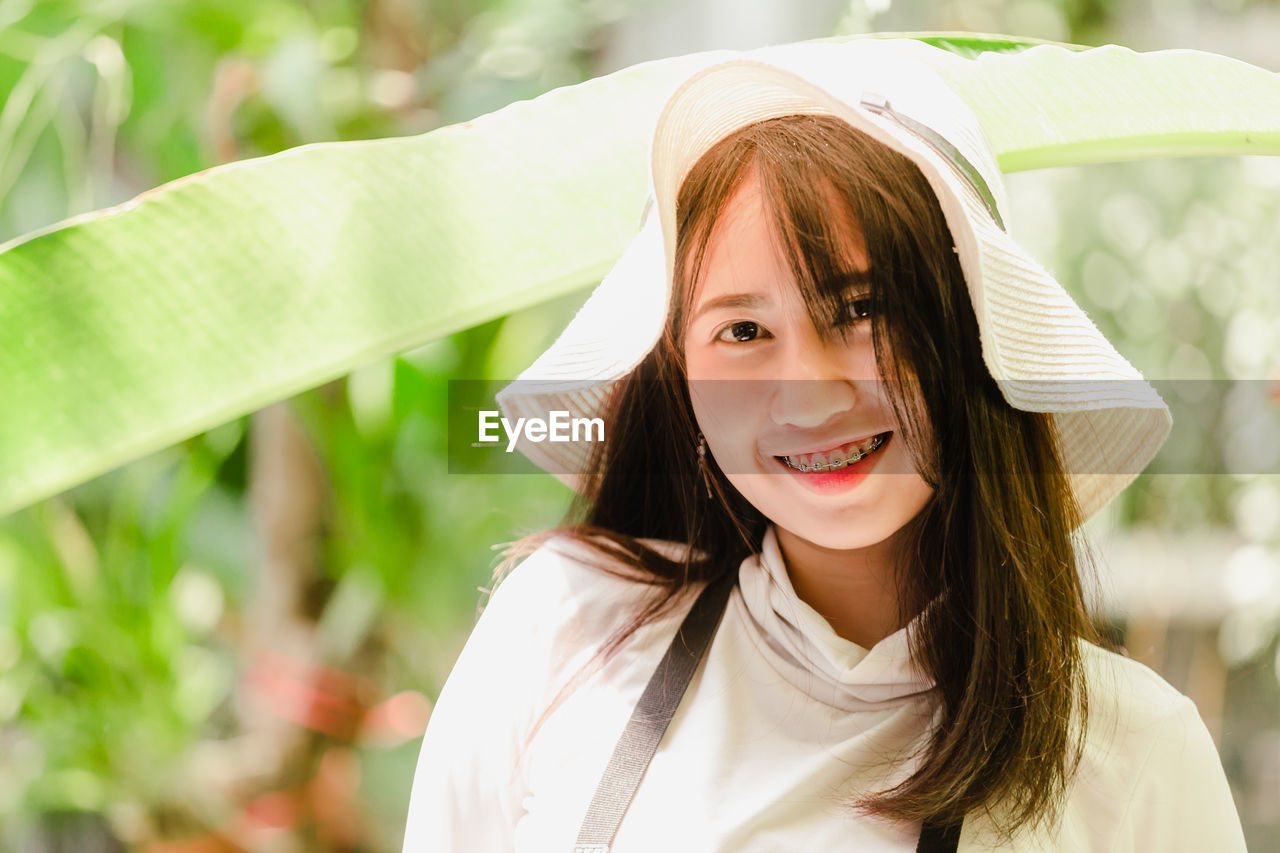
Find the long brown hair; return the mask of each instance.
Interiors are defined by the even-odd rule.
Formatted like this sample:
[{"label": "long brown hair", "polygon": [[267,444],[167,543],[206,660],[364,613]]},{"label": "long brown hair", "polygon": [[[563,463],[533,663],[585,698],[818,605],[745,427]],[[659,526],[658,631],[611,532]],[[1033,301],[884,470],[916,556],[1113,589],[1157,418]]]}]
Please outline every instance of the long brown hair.
[{"label": "long brown hair", "polygon": [[[833,117],[802,115],[769,120],[742,128],[706,151],[684,180],[678,197],[675,294],[661,341],[612,396],[606,441],[597,451],[568,531],[639,573],[658,590],[605,647],[606,655],[692,585],[736,568],[759,547],[768,523],[711,463],[712,494],[709,499],[695,463],[696,430],[683,367],[681,337],[712,227],[744,179],[756,178],[818,334],[835,335],[843,294],[825,286],[842,270],[842,230],[856,222],[869,255],[873,342],[889,398],[920,473],[936,491],[908,528],[909,545],[896,572],[903,623],[919,614],[909,638],[913,659],[935,682],[939,712],[914,774],[890,790],[871,792],[854,804],[872,813],[901,820],[954,820],[982,811],[1006,834],[1055,816],[1078,762],[1087,714],[1079,640],[1096,638],[1088,617],[1072,537],[1080,520],[1049,415],[1015,410],[1005,401],[982,361],[977,322],[946,222],[926,178],[910,160]],[[685,558],[672,560],[639,542],[646,538],[689,543]]]}]

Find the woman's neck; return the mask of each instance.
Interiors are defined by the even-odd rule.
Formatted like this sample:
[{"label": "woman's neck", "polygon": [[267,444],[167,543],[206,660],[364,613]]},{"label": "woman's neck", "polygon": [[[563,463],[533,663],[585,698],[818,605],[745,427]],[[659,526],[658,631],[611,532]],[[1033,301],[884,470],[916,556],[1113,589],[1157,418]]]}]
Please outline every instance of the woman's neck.
[{"label": "woman's neck", "polygon": [[776,535],[792,585],[798,597],[821,615],[839,636],[867,649],[902,627],[893,558],[894,536],[876,545],[854,551],[826,549],[777,527]]}]

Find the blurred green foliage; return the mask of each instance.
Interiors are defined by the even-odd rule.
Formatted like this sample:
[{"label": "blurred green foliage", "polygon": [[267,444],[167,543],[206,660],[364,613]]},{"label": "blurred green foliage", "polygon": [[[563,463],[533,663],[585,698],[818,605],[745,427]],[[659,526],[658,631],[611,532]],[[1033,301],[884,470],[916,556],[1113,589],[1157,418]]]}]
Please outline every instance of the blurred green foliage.
[{"label": "blurred green foliage", "polygon": [[[395,849],[417,750],[412,728],[378,737],[375,708],[406,687],[434,697],[469,628],[495,558],[487,548],[560,520],[569,492],[549,477],[465,477],[447,473],[444,428],[448,377],[513,375],[553,334],[573,307],[571,300],[482,326],[305,394],[283,406],[285,429],[250,418],[233,422],[0,522],[0,778],[0,849],[41,849],[76,838],[76,849],[111,849],[111,834],[141,849],[162,841],[219,844],[214,850],[286,843],[285,849]],[[382,2],[3,0],[0,7],[0,240],[127,198],[151,186],[223,162],[308,142],[424,132],[585,77],[597,31],[623,8],[584,2]],[[289,697],[256,684],[267,651],[280,652],[309,673],[286,685],[295,692],[320,683],[319,668],[356,673],[355,722],[335,734],[293,725]],[[357,800],[335,805],[359,817],[336,830],[321,820],[334,795],[318,793],[328,755],[354,741],[359,759],[346,770]],[[258,757],[236,746],[256,730],[270,737],[287,730],[294,746]],[[289,524],[303,524],[304,556],[282,569],[278,549],[291,546]],[[103,814],[97,834],[67,813]],[[353,693],[338,685],[327,698]]]},{"label": "blurred green foliage", "polygon": [[[1161,392],[1181,396],[1170,401],[1181,416],[1199,415],[1216,436],[1230,438],[1235,413],[1206,403],[1231,380],[1249,380],[1255,385],[1280,379],[1280,339],[1272,333],[1280,316],[1280,252],[1275,239],[1280,210],[1280,158],[1247,158],[1146,161],[1012,175],[1009,182],[1016,205],[1015,234],[1066,281],[1091,317],[1146,377],[1160,381]],[[1240,517],[1242,496],[1258,489],[1273,491],[1280,507],[1280,484],[1274,474],[1254,470],[1236,475],[1194,476],[1184,468],[1162,466],[1160,458],[1106,510],[1110,526],[1156,525],[1174,532],[1207,527],[1239,530],[1247,540],[1278,542],[1280,518],[1252,520]],[[1176,420],[1169,445],[1198,437],[1190,424]],[[1228,471],[1219,458],[1206,459],[1206,470]]]}]

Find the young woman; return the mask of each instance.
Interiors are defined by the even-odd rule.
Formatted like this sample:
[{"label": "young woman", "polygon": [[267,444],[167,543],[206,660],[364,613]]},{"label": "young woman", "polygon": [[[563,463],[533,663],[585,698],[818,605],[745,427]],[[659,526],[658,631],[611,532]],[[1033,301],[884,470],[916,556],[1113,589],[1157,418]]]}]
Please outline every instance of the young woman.
[{"label": "young woman", "polygon": [[527,444],[522,450],[581,491],[580,520],[552,534],[498,587],[441,694],[425,739],[410,808],[406,851],[903,851],[929,849],[1243,851],[1242,833],[1215,749],[1193,705],[1146,668],[1093,645],[1073,531],[1148,462],[1169,429],[1167,408],[1050,277],[1006,236],[998,169],[970,110],[930,73],[917,44],[801,45],[717,62],[684,82],[661,113],[653,144],[654,209],[637,240],[555,345],[499,400],[511,415],[605,416],[604,445]]}]

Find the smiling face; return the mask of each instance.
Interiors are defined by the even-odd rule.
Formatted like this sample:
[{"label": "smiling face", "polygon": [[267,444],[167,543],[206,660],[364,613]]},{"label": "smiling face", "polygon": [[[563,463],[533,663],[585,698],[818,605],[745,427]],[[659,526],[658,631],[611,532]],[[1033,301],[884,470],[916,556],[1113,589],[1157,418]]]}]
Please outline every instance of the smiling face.
[{"label": "smiling face", "polygon": [[917,471],[880,379],[872,336],[869,261],[862,236],[851,221],[836,227],[840,245],[833,250],[830,280],[821,284],[843,306],[822,330],[815,324],[752,169],[748,167],[741,184],[722,209],[706,241],[682,334],[684,358],[694,413],[716,463],[732,485],[777,528],[785,550],[789,541],[830,551],[853,551],[888,544],[927,503],[934,492]]}]

